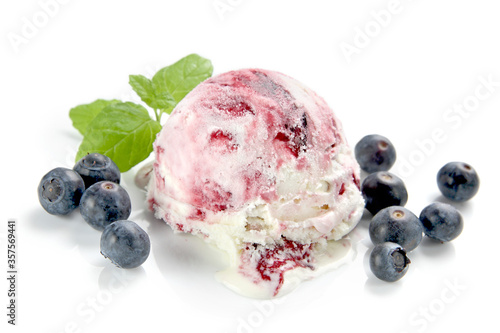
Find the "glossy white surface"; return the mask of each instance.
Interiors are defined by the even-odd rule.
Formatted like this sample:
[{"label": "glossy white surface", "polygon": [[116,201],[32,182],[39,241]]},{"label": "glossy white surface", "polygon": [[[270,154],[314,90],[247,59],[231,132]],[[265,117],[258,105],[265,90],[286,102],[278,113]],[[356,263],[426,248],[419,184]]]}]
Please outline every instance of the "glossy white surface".
[{"label": "glossy white surface", "polygon": [[[497,166],[494,162],[499,140],[500,64],[498,5],[491,1],[355,1],[237,1],[233,0],[183,1],[94,1],[32,0],[0,4],[1,61],[0,89],[2,98],[0,130],[2,150],[0,205],[1,274],[0,295],[2,332],[68,332],[167,331],[190,332],[268,332],[335,331],[415,332],[490,331],[490,327],[498,327],[496,301],[500,296],[496,260],[498,248]],[[71,107],[100,98],[139,101],[127,84],[129,74],[151,75],[158,69],[194,51],[212,60],[217,73],[250,66],[278,70],[300,80],[324,98],[342,121],[351,146],[366,134],[377,133],[390,137],[399,155],[393,171],[405,180],[409,193],[408,208],[417,214],[430,202],[441,199],[434,178],[439,167],[452,160],[463,160],[475,167],[481,178],[481,190],[470,202],[458,205],[466,222],[462,235],[450,244],[437,244],[426,240],[408,256],[413,261],[406,277],[394,284],[380,282],[368,271],[367,258],[372,245],[367,235],[368,213],[352,234],[359,240],[354,261],[303,284],[285,298],[272,301],[257,301],[237,295],[216,280],[214,274],[226,267],[224,254],[189,235],[175,235],[167,225],[154,219],[143,202],[144,194],[134,186],[134,170],[123,175],[123,183],[133,200],[132,218],[149,232],[152,242],[152,255],[140,269],[125,271],[116,269],[99,254],[99,233],[86,225],[77,211],[65,218],[50,216],[39,207],[36,190],[39,180],[50,169],[59,166],[72,167],[81,136],[72,126],[68,114]],[[6,222],[11,217],[18,221],[18,326],[7,325]]]}]

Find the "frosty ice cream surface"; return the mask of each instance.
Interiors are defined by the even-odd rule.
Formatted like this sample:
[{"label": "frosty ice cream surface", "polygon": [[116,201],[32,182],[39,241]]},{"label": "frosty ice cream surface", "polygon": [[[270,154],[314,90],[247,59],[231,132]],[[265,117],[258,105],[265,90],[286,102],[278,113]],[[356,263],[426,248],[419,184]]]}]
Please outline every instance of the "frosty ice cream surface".
[{"label": "frosty ice cream surface", "polygon": [[258,69],[245,69],[226,73],[208,79],[196,87],[177,105],[154,142],[155,160],[151,179],[148,185],[148,202],[156,217],[164,220],[176,231],[195,234],[228,253],[230,258],[230,268],[218,276],[225,284],[240,293],[257,297],[272,297],[291,289],[301,280],[309,278],[338,263],[349,253],[349,242],[342,238],[353,229],[362,216],[364,202],[359,189],[359,167],[347,142],[340,122],[323,99],[301,83],[281,73]]}]

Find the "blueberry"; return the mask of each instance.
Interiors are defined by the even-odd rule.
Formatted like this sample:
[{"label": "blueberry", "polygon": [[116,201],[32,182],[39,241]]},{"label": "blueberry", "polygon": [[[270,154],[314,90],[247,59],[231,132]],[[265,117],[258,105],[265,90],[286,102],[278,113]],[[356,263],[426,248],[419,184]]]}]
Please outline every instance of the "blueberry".
[{"label": "blueberry", "polygon": [[390,140],[383,136],[375,134],[364,136],[356,145],[355,148],[355,156],[362,170],[371,173],[379,171],[388,171],[394,164],[396,160],[396,150]]},{"label": "blueberry", "polygon": [[377,278],[389,282],[393,282],[399,280],[406,274],[410,260],[406,255],[406,251],[398,244],[390,242],[385,242],[375,246],[371,253],[369,262],[371,270]]},{"label": "blueberry", "polygon": [[38,196],[41,206],[49,213],[55,215],[64,215],[68,214],[78,206],[85,188],[84,182],[80,175],[71,169],[58,167],[52,170],[42,177],[38,187]]},{"label": "blueberry", "polygon": [[106,180],[119,184],[121,175],[119,170],[116,164],[108,157],[104,155],[97,153],[91,153],[93,154],[88,154],[79,160],[75,165],[73,169],[80,174],[83,179],[85,183],[86,188],[88,188],[95,183]]},{"label": "blueberry", "polygon": [[463,229],[464,224],[463,219],[459,211],[454,207],[448,204],[437,202],[429,205],[423,209],[420,215],[420,220],[422,224],[425,235],[433,239],[443,242],[447,242],[452,240],[459,236]]},{"label": "blueberry", "polygon": [[374,215],[384,208],[391,206],[404,206],[408,199],[408,194],[404,182],[397,176],[391,173],[383,171],[379,171],[368,175],[363,182],[361,188],[366,204],[366,209]]},{"label": "blueberry", "polygon": [[470,199],[478,192],[480,181],[477,172],[468,164],[461,162],[450,162],[443,166],[439,171],[437,175],[437,180],[438,186],[442,194],[447,198],[456,201],[465,201]]},{"label": "blueberry", "polygon": [[128,193],[118,184],[108,181],[101,181],[93,185],[86,190],[83,195],[80,204],[80,211],[83,218],[93,227],[98,230],[102,230],[109,224],[118,220],[125,220],[130,216],[131,210],[131,202]]},{"label": "blueberry", "polygon": [[140,266],[148,258],[150,251],[150,240],[148,234],[138,225],[134,222],[125,220],[120,220],[107,225],[101,236],[100,244],[101,254],[106,258],[110,259],[112,263],[121,268],[134,268]]},{"label": "blueberry", "polygon": [[396,243],[403,247],[407,253],[416,248],[420,243],[422,239],[423,231],[422,225],[418,217],[406,208],[399,206],[392,206],[380,210],[372,219],[369,226],[369,234],[372,241],[375,245],[386,242],[391,242]]}]

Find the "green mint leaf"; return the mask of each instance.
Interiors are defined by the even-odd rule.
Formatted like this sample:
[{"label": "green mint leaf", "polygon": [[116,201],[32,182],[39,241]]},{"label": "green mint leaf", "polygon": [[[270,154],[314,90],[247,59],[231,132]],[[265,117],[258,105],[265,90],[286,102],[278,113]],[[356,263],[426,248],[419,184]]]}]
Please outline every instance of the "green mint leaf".
[{"label": "green mint leaf", "polygon": [[152,81],[149,79],[141,75],[129,75],[129,83],[141,99],[145,103],[152,108],[158,110],[168,109],[172,110],[175,106],[176,102],[172,96],[166,91],[160,92],[162,91],[157,92],[154,90]]},{"label": "green mint leaf", "polygon": [[129,75],[129,83],[141,99],[144,102],[151,107],[152,102],[155,98],[154,92],[151,80],[142,75]]},{"label": "green mint leaf", "polygon": [[155,109],[169,109],[169,107],[172,111],[173,109],[177,103],[173,98],[168,92],[155,92],[155,98],[151,105],[150,106]]},{"label": "green mint leaf", "polygon": [[89,123],[106,107],[113,104],[122,102],[118,100],[107,100],[99,99],[91,103],[80,105],[75,107],[70,110],[69,115],[72,121],[74,127],[84,136]]},{"label": "green mint leaf", "polygon": [[127,171],[134,166],[148,157],[153,149],[152,145],[156,137],[156,134],[161,130],[161,126],[158,122],[151,119],[146,109],[142,106],[129,102],[112,104],[106,107],[88,124],[86,133],[77,153],[76,160],[78,160],[88,153],[97,152],[105,155],[112,159],[117,165],[122,173]]},{"label": "green mint leaf", "polygon": [[161,69],[152,77],[152,84],[155,94],[162,103],[160,109],[164,112],[170,113],[175,105],[179,102],[193,89],[200,83],[211,76],[213,72],[213,67],[211,61],[196,54],[192,54],[183,58],[177,62],[171,65]]}]

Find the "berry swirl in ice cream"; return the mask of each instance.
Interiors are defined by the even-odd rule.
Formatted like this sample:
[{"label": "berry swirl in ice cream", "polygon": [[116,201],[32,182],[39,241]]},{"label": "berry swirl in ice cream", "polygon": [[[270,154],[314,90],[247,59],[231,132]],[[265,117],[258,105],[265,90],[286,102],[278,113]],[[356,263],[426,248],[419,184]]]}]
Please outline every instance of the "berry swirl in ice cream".
[{"label": "berry swirl in ice cream", "polygon": [[291,272],[301,271],[305,279],[312,276],[330,261],[339,260],[340,255],[332,254],[332,248],[344,253],[348,242],[336,242],[352,230],[362,216],[364,204],[359,188],[359,167],[347,142],[340,122],[323,99],[314,92],[297,81],[281,73],[257,69],[246,69],[222,74],[206,80],[189,93],[175,108],[154,143],[155,160],[151,179],[148,185],[148,202],[156,217],[165,220],[175,231],[197,234],[229,254],[231,274],[221,274],[226,283],[236,291],[249,294],[239,287],[240,281],[258,291],[258,297],[271,297],[280,294]]}]

